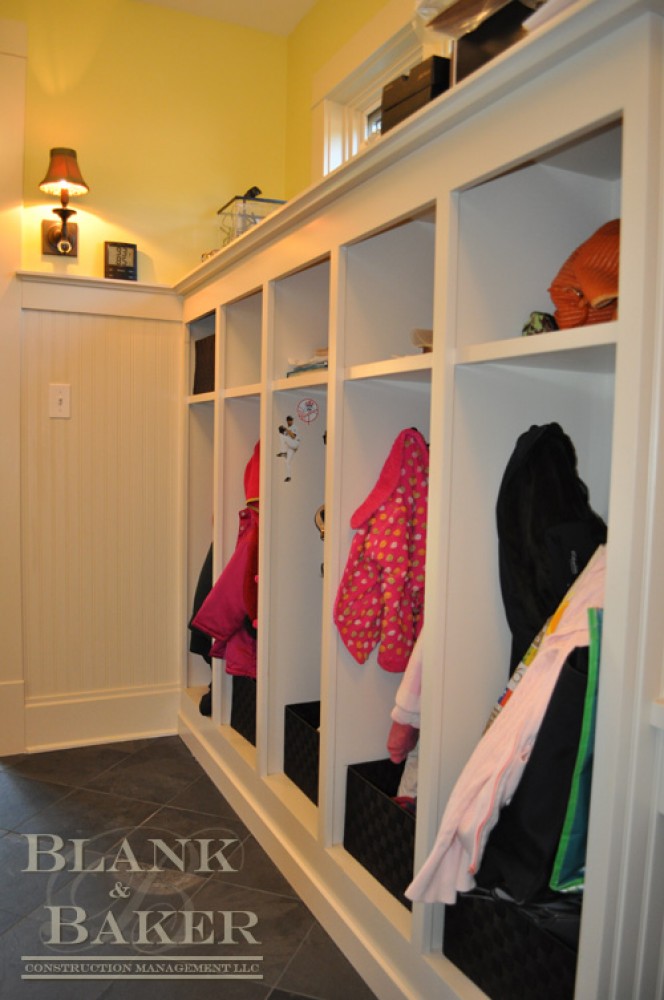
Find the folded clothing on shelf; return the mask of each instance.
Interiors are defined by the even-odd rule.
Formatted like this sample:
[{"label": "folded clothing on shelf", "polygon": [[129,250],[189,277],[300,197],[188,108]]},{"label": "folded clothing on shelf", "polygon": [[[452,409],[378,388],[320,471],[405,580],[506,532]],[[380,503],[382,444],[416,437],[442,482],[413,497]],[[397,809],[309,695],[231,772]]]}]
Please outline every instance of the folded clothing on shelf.
[{"label": "folded clothing on shelf", "polygon": [[576,248],[563,265],[549,288],[549,293],[556,308],[555,319],[561,329],[609,321],[617,318],[620,227],[620,219],[614,219],[602,226],[591,236]]},{"label": "folded clothing on shelf", "polygon": [[287,377],[294,374],[314,370],[327,368],[328,364],[328,347],[322,347],[316,349],[311,357],[303,358],[289,358],[286,373]]}]

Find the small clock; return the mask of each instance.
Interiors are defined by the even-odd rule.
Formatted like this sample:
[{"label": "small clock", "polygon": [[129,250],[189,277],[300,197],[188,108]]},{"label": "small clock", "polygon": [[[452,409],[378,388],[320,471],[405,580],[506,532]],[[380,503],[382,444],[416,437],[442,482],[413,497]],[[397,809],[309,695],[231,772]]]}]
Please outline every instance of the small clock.
[{"label": "small clock", "polygon": [[137,244],[110,242],[106,241],[105,246],[105,277],[114,279],[137,280]]}]

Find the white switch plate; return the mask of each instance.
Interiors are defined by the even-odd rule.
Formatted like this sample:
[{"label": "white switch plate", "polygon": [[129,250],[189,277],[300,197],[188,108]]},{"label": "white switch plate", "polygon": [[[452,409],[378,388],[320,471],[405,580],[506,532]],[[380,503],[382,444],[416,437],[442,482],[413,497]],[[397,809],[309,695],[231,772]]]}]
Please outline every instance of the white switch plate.
[{"label": "white switch plate", "polygon": [[71,414],[71,388],[70,384],[49,384],[49,418],[70,418]]}]

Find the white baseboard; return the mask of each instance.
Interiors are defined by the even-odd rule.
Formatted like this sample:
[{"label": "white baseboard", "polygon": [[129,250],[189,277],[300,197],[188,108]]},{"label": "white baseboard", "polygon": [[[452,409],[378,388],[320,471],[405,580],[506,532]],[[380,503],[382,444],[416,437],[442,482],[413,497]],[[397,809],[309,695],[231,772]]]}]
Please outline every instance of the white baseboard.
[{"label": "white baseboard", "polygon": [[24,719],[24,682],[20,680],[0,682],[0,755],[10,755],[24,752],[25,746]]},{"label": "white baseboard", "polygon": [[[253,746],[247,754],[240,747],[247,742],[200,715],[193,692],[184,692],[180,710],[180,735],[206,772],[281,872],[354,967],[380,1000],[413,1000],[417,998],[442,996],[440,975],[436,968],[444,960],[442,954],[424,963],[417,961],[417,946],[411,942],[409,913],[365,872],[365,880],[372,883],[373,889],[360,888],[356,875],[360,866],[351,859],[352,865],[339,864],[338,856],[345,853],[341,845],[327,849],[292,810],[284,805],[273,783],[261,777],[252,762]],[[464,992],[444,994],[451,997],[463,995],[478,1000],[483,995],[459,972]]]},{"label": "white baseboard", "polygon": [[178,685],[170,684],[146,688],[89,692],[63,697],[28,699],[25,709],[25,751],[32,752],[160,736],[176,733],[180,693]]}]

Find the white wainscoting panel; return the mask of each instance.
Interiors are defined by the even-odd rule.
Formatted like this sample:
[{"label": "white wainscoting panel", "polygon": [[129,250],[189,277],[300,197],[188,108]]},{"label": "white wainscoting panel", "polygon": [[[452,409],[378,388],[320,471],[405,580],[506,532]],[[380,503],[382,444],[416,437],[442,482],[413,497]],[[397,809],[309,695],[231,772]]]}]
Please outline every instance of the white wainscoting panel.
[{"label": "white wainscoting panel", "polygon": [[[152,318],[27,309],[23,310],[21,446],[24,643],[27,746],[33,747],[116,737],[165,728],[164,695],[170,705],[172,687],[176,686],[183,641],[179,594],[180,564],[179,519],[181,324]],[[49,418],[49,388],[53,384],[70,386],[70,418]],[[126,723],[121,713],[130,707]]]}]

